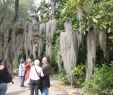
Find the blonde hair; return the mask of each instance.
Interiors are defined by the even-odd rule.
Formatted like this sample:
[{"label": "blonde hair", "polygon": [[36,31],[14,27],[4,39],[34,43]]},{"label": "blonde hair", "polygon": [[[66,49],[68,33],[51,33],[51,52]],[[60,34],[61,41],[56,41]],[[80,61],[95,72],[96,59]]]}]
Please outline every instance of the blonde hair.
[{"label": "blonde hair", "polygon": [[31,59],[29,58],[28,57],[27,62],[31,62]]},{"label": "blonde hair", "polygon": [[40,62],[37,58],[34,62],[34,66],[35,65],[39,66]]}]

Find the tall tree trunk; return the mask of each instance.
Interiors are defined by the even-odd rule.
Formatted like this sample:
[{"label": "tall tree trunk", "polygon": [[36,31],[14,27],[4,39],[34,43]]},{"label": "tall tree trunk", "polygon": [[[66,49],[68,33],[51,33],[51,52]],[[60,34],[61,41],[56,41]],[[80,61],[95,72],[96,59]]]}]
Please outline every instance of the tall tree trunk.
[{"label": "tall tree trunk", "polygon": [[14,17],[13,22],[17,22],[19,19],[19,0],[15,0],[15,13]]},{"label": "tall tree trunk", "polygon": [[87,36],[87,67],[86,76],[86,80],[90,80],[92,77],[94,67],[96,59],[96,33],[94,32],[89,32]]},{"label": "tall tree trunk", "polygon": [[7,8],[8,2],[8,1],[3,0],[1,1],[0,2],[0,7],[1,5],[0,14],[0,26],[4,21],[5,16],[4,18],[5,15],[5,12]]},{"label": "tall tree trunk", "polygon": [[71,72],[72,69],[74,69],[72,68],[76,66],[77,62],[78,48],[78,41],[77,36],[75,31],[74,33],[72,26],[72,22],[69,20],[68,19],[65,23],[65,31],[67,32],[61,32],[60,37],[60,47],[62,59],[64,64],[64,68],[67,74],[68,79],[72,86],[73,80],[73,76]]}]

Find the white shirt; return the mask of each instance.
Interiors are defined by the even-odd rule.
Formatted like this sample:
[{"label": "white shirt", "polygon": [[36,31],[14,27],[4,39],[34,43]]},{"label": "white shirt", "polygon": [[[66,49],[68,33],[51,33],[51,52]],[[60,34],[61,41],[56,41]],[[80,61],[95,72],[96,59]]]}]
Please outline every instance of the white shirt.
[{"label": "white shirt", "polygon": [[18,76],[24,76],[25,74],[25,64],[24,63],[20,63],[19,67]]},{"label": "white shirt", "polygon": [[[42,77],[45,75],[43,74],[42,68],[38,66],[33,66],[31,68],[29,78],[33,80],[39,80],[40,78],[39,75]],[[37,69],[37,72],[36,72]],[[36,68],[36,70],[35,69]],[[37,73],[38,72],[38,74]],[[40,74],[38,75],[38,74]]]}]

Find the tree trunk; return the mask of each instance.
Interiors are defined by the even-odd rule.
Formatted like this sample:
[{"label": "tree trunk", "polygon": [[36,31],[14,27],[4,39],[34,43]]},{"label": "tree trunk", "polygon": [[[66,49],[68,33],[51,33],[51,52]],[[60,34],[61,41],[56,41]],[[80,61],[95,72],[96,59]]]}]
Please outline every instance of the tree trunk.
[{"label": "tree trunk", "polygon": [[19,19],[19,0],[15,0],[15,13],[14,17],[13,22],[17,22]]},{"label": "tree trunk", "polygon": [[76,32],[73,31],[72,26],[72,22],[69,20],[65,22],[65,31],[67,32],[61,32],[60,39],[60,44],[61,54],[65,70],[67,74],[68,79],[72,86],[73,80],[73,76],[71,72],[72,69],[76,66],[77,62],[78,48],[78,42]]},{"label": "tree trunk", "polygon": [[55,20],[51,20],[46,23],[46,54],[51,60],[52,54],[52,44],[54,36],[54,33],[56,29],[56,20],[54,19]]},{"label": "tree trunk", "polygon": [[87,67],[86,76],[86,80],[90,80],[92,77],[92,75],[93,71],[96,58],[96,33],[94,32],[89,32],[87,36],[87,52],[88,50],[87,55]]}]

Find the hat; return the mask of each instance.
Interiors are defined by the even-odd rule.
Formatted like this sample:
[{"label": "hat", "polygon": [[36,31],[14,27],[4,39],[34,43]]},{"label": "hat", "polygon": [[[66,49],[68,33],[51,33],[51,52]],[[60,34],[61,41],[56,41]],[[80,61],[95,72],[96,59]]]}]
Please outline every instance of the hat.
[{"label": "hat", "polygon": [[39,66],[40,62],[38,59],[34,61],[34,65],[35,65]]}]

